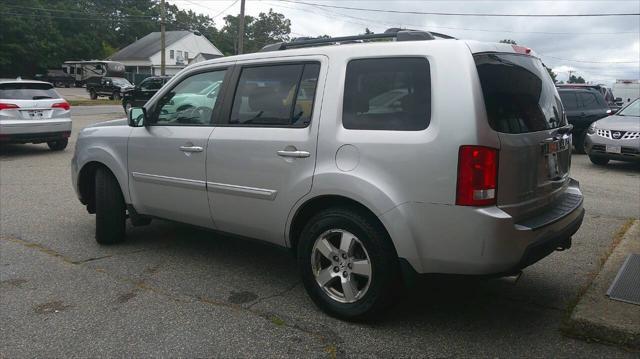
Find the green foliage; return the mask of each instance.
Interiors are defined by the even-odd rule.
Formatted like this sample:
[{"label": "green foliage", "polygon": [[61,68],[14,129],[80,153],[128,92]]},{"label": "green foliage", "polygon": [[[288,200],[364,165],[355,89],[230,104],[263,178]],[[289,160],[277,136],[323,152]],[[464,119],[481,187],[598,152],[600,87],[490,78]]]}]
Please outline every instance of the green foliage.
[{"label": "green foliage", "polygon": [[499,43],[503,43],[508,44],[517,45],[517,42],[515,40],[509,39],[502,39],[504,40],[500,40]]},{"label": "green foliage", "polygon": [[[37,73],[43,73],[49,68],[59,68],[64,61],[75,60],[103,59],[147,34],[160,30],[160,7],[158,0],[0,0],[1,13],[0,20],[0,77],[30,77]],[[218,30],[212,17],[180,9],[176,6],[165,2],[166,30],[196,30],[206,37],[226,55],[236,54],[237,32],[237,16],[226,16],[224,26]],[[245,52],[254,52],[269,43],[289,40],[290,20],[271,10],[267,13],[260,13],[257,18],[246,16]]]},{"label": "green foliage", "polygon": [[551,69],[545,66],[545,68],[549,74],[554,83],[557,83],[557,74]]},{"label": "green foliage", "polygon": [[585,79],[580,76],[576,77],[575,75],[571,75],[568,80],[567,83],[583,84],[586,83]]}]

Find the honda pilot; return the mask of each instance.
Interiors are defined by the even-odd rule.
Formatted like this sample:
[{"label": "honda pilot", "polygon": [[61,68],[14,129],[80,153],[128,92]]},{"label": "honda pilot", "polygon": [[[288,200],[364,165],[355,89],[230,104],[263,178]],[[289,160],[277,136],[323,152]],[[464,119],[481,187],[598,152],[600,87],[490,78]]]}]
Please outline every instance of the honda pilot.
[{"label": "honda pilot", "polygon": [[80,132],[72,162],[73,184],[81,202],[96,216],[96,241],[109,245],[126,239],[125,222],[128,218],[133,226],[147,224],[153,219],[166,219],[288,247],[296,256],[304,287],[318,307],[333,316],[350,320],[374,317],[393,303],[407,278],[420,274],[512,275],[557,250],[567,249],[584,218],[583,197],[578,182],[570,177],[572,134],[558,92],[538,56],[527,47],[459,40],[435,33],[394,29],[385,33],[273,44],[256,53],[221,58],[194,64],[177,74],[141,108],[131,108],[128,119],[96,124]]}]

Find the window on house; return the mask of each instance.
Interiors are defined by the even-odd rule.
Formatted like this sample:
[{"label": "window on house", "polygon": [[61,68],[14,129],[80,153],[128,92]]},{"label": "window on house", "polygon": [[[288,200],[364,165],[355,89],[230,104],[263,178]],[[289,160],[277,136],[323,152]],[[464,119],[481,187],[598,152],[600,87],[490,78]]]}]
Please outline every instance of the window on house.
[{"label": "window on house", "polygon": [[182,51],[177,51],[177,57],[180,58],[182,57]]},{"label": "window on house", "polygon": [[186,51],[185,50],[184,55],[185,60],[188,60],[188,52]]},{"label": "window on house", "polygon": [[170,50],[170,59],[174,59],[174,50]]}]

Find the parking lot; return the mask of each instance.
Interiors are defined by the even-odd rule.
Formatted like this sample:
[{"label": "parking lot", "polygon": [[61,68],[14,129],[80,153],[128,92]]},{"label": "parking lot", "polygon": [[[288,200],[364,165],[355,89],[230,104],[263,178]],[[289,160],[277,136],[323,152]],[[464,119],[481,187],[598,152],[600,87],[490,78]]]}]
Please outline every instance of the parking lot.
[{"label": "parking lot", "polygon": [[0,323],[0,357],[127,356],[268,356],[352,357],[425,356],[518,356],[637,357],[637,353],[628,352],[616,347],[569,338],[559,330],[577,296],[598,269],[614,238],[632,219],[640,218],[640,167],[615,161],[606,167],[594,166],[585,155],[573,155],[572,174],[581,183],[585,196],[586,218],[569,251],[557,252],[525,270],[520,280],[435,279],[419,284],[379,322],[355,324],[332,319],[318,310],[307,296],[299,280],[294,258],[289,252],[253,241],[246,241],[159,220],[146,227],[128,228],[126,243],[102,247],[94,241],[94,219],[77,200],[70,183],[70,162],[78,130],[90,124],[124,116],[120,106],[74,107],[74,129],[67,151],[51,153],[45,145],[9,145],[0,147]]}]

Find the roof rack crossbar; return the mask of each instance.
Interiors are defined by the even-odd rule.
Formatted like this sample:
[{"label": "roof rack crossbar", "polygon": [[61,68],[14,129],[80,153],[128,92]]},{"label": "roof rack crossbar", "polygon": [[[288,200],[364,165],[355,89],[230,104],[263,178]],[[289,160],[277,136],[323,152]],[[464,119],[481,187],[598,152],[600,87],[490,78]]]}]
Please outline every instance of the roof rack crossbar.
[{"label": "roof rack crossbar", "polygon": [[284,50],[291,48],[298,48],[311,47],[321,45],[326,45],[345,42],[349,43],[353,42],[380,39],[394,38],[399,41],[433,40],[437,37],[448,39],[456,39],[448,35],[432,32],[393,28],[387,30],[383,33],[375,34],[366,34],[350,36],[312,39],[304,38],[290,42],[281,42],[264,46],[260,51],[261,52]]}]

